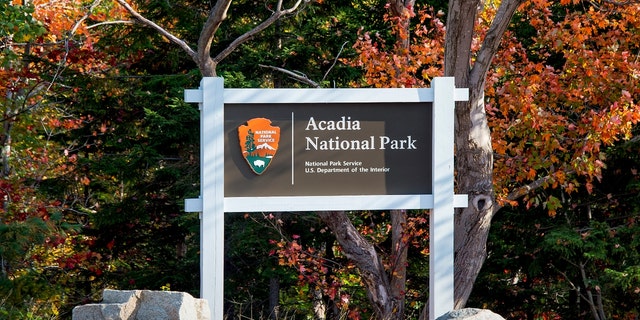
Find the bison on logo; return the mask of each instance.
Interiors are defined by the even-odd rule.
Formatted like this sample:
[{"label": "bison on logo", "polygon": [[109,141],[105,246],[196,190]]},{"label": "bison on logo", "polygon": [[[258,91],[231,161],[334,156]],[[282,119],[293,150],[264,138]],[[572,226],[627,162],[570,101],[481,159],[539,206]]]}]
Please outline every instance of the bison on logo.
[{"label": "bison on logo", "polygon": [[265,171],[273,159],[278,149],[278,145],[280,136],[280,128],[271,125],[271,120],[264,118],[255,118],[247,121],[247,125],[239,125],[238,130],[239,144],[244,158],[253,172],[260,176]]}]

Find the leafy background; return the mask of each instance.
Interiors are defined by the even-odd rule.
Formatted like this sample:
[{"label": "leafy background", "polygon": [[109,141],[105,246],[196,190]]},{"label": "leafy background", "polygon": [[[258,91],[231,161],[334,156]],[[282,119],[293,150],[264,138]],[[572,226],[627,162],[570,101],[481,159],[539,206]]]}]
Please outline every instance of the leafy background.
[{"label": "leafy background", "polygon": [[[183,200],[199,194],[199,116],[197,107],[183,102],[183,89],[198,87],[200,75],[190,58],[151,29],[102,21],[126,20],[126,14],[116,3],[63,0],[51,3],[41,0],[22,5],[16,1],[0,0],[0,57],[2,125],[2,178],[0,182],[0,319],[70,319],[73,306],[99,300],[103,288],[173,290],[199,295],[199,218],[183,210]],[[521,319],[634,319],[640,315],[639,195],[637,120],[640,20],[635,6],[611,6],[603,2],[530,1],[521,6],[487,81],[491,84],[486,92],[496,155],[495,188],[507,206],[495,217],[489,241],[489,255],[468,305],[491,309],[506,317]],[[265,65],[294,71],[327,87],[383,86],[425,86],[440,73],[445,3],[423,3],[413,11],[411,38],[410,63],[398,62],[398,30],[383,1],[324,1],[306,2],[303,9],[272,26],[230,55],[218,69],[227,87],[299,87],[303,84]],[[334,237],[313,213],[228,214],[225,219],[225,314],[230,318],[313,318],[369,318],[372,313],[357,270],[343,255]],[[428,212],[410,212],[404,240],[409,252],[405,318],[415,319],[428,299]],[[210,6],[208,1],[152,1],[136,2],[139,12],[194,45]],[[212,49],[217,52],[270,13],[264,2],[235,1]],[[359,229],[382,253],[386,264],[391,265],[389,212],[350,212],[350,216]],[[553,178],[540,191],[517,200],[508,200],[509,191],[551,172]],[[485,28],[493,12],[488,5],[477,28]]]}]

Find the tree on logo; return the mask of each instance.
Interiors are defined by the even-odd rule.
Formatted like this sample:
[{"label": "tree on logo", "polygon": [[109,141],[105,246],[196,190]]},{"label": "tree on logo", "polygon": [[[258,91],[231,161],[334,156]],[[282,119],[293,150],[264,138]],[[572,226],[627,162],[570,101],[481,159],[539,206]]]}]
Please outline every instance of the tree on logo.
[{"label": "tree on logo", "polygon": [[247,135],[246,134],[245,143],[245,151],[249,153],[249,155],[255,156],[254,155],[254,153],[256,150],[257,149],[254,142],[255,141],[254,136],[254,134],[250,128]]}]

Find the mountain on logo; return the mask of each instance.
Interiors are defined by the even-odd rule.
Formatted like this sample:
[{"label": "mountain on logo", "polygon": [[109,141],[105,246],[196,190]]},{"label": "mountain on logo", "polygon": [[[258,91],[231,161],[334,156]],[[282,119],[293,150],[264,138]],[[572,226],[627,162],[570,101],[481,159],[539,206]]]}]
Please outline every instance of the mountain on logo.
[{"label": "mountain on logo", "polygon": [[276,150],[276,149],[272,147],[272,146],[267,143],[263,143],[263,144],[256,146],[256,149],[263,149],[272,150]]}]

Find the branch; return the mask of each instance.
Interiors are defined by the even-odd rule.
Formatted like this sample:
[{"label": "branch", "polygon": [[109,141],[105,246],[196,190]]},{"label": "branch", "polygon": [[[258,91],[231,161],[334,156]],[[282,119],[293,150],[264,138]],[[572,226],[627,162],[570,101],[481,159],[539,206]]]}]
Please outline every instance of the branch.
[{"label": "branch", "polygon": [[252,38],[254,35],[263,30],[285,15],[292,13],[299,7],[303,0],[297,0],[295,4],[290,8],[286,9],[282,9],[282,0],[278,0],[276,9],[269,18],[251,30],[237,38],[213,59],[210,57],[211,47],[214,36],[222,22],[227,16],[227,12],[231,4],[232,0],[217,0],[209,15],[198,40],[197,51],[195,51],[185,42],[158,25],[142,16],[124,0],[115,0],[124,8],[139,22],[157,31],[172,42],[180,46],[193,60],[198,66],[203,76],[216,76],[216,65],[242,44]]},{"label": "branch", "polygon": [[58,64],[58,65],[50,83],[46,90],[49,91],[52,87],[62,72],[66,63],[70,50],[69,46],[69,42],[71,38],[76,32],[82,23],[89,17],[91,13],[99,4],[102,0],[95,0],[91,5],[85,14],[74,24],[72,28],[67,34],[64,40],[65,53],[63,57]]},{"label": "branch", "polygon": [[155,30],[170,41],[176,44],[182,48],[197,64],[198,61],[196,52],[185,42],[172,34],[160,26],[153,22],[147,19],[140,14],[134,9],[124,0],[115,0],[128,11],[130,15],[134,17],[138,21],[143,24]]},{"label": "branch", "polygon": [[278,67],[259,64],[259,67],[272,69],[286,74],[291,77],[295,80],[309,85],[316,88],[320,88],[320,85],[307,77],[306,75],[299,72],[296,72],[292,71],[282,68]]},{"label": "branch", "polygon": [[[617,0],[603,0],[603,2],[614,5],[615,6],[624,6],[632,4],[636,4],[640,2],[636,0],[635,0],[615,1]],[[591,4],[599,8],[601,6],[595,1],[590,1]]]},{"label": "branch", "polygon": [[589,304],[593,316],[595,320],[603,320],[605,319],[601,319],[597,310],[596,305],[593,299],[593,295],[590,288],[589,284],[589,280],[587,277],[585,269],[586,261],[585,263],[581,263],[579,264],[580,272],[587,295],[587,301]]},{"label": "branch", "polygon": [[506,0],[501,3],[488,31],[479,52],[475,63],[470,73],[470,83],[482,83],[491,64],[491,62],[497,51],[501,40],[509,24],[514,13],[523,0]]},{"label": "branch", "polygon": [[464,1],[449,1],[447,19],[446,17],[447,26],[446,27],[445,46],[444,76],[455,76],[456,87],[467,87],[468,85],[471,56],[470,58],[470,49],[473,37],[473,25],[476,20],[478,10],[477,10],[480,0],[466,0]]},{"label": "branch", "polygon": [[[320,84],[308,78],[306,75],[299,72],[287,70],[279,67],[263,65],[260,64],[259,66],[264,68],[268,68],[274,70],[287,74],[295,80],[309,85],[316,88],[321,88]],[[337,62],[345,46],[349,42],[344,42],[334,60],[332,65],[330,67],[325,73],[322,79],[323,82]]]},{"label": "branch", "polygon": [[86,29],[91,29],[100,26],[104,25],[119,24],[133,24],[136,22],[129,20],[116,20],[112,21],[108,21],[102,22],[87,26]]},{"label": "branch", "polygon": [[536,180],[524,186],[518,188],[507,195],[507,200],[513,201],[518,199],[530,193],[539,188],[552,179],[552,175],[547,175]]},{"label": "branch", "polygon": [[297,0],[295,4],[288,9],[282,9],[282,0],[278,0],[278,2],[275,10],[270,17],[251,30],[245,33],[237,38],[228,46],[213,59],[213,62],[216,64],[225,58],[238,47],[249,40],[258,33],[262,31],[279,19],[284,16],[295,12],[302,2],[302,0]]},{"label": "branch", "polygon": [[[506,196],[507,201],[513,201],[517,200],[526,195],[531,193],[544,185],[548,182],[553,179],[553,175],[547,175],[540,178],[526,185],[517,188]],[[494,213],[499,211],[503,206],[501,205],[494,205]],[[564,173],[568,175],[575,173],[571,170]]]},{"label": "branch", "polygon": [[367,290],[367,295],[378,318],[390,319],[391,310],[394,308],[389,290],[389,286],[390,282],[383,263],[374,246],[365,238],[360,234],[344,211],[321,211],[316,213],[320,218],[331,230],[336,238],[342,249],[342,253],[350,260],[354,262],[360,273],[363,283]]},{"label": "branch", "polygon": [[88,18],[93,10],[98,6],[101,1],[102,0],[95,0],[89,8],[89,9],[82,18],[75,23],[72,29],[69,33],[71,35],[75,33],[82,23],[83,22]]},{"label": "branch", "polygon": [[[579,298],[582,299],[588,303],[592,309],[592,313],[593,311],[593,300],[583,294],[580,287],[574,284],[566,273],[562,271],[558,268],[552,263],[548,264],[553,268],[564,277],[564,278],[569,284],[572,290],[574,290]],[[567,259],[562,259],[568,262],[572,265],[577,268],[582,268],[582,263],[578,264],[572,262]],[[590,292],[587,287],[585,290],[590,294]]]},{"label": "branch", "polygon": [[401,17],[404,13],[409,7],[413,7],[415,4],[415,0],[390,0],[392,1],[388,1],[389,8],[391,9],[393,16],[397,17]]},{"label": "branch", "polygon": [[[42,101],[39,98],[35,103],[28,105],[27,103],[30,99],[38,94],[43,91],[48,91],[52,84],[52,82],[40,82],[28,89],[23,99],[19,99],[22,101],[22,106],[20,106],[18,110],[11,112],[5,113],[3,117],[0,119],[0,123],[5,122],[10,122],[22,114],[27,113],[36,108],[40,106]],[[13,99],[13,96],[10,96],[10,99]]]},{"label": "branch", "polygon": [[228,10],[232,0],[217,0],[215,5],[212,9],[204,25],[199,38],[198,43],[196,62],[197,62],[203,76],[215,76],[216,74],[215,70],[216,65],[210,57],[211,46],[214,36],[223,20],[226,19]]},{"label": "branch", "polygon": [[341,47],[332,64],[328,70],[327,70],[322,79],[322,81],[324,81],[337,62],[345,46],[348,42],[349,41],[345,41]]}]

